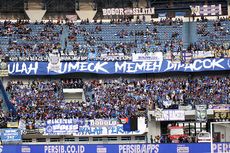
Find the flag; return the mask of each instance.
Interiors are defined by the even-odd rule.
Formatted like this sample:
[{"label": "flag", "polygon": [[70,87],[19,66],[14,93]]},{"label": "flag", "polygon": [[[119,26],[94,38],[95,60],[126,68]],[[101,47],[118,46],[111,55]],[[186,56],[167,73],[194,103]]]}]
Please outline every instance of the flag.
[{"label": "flag", "polygon": [[138,129],[138,118],[136,117],[131,117],[130,120],[130,131],[137,131]]},{"label": "flag", "polygon": [[123,124],[123,130],[126,131],[131,131],[130,126],[130,122],[129,118],[122,118],[120,119],[122,124]]},{"label": "flag", "polygon": [[207,106],[205,105],[196,105],[196,120],[199,122],[206,122],[207,120]]},{"label": "flag", "polygon": [[131,117],[129,118],[123,118],[122,117],[121,122],[123,122],[123,130],[126,131],[137,131],[138,129],[138,118],[136,117]]}]

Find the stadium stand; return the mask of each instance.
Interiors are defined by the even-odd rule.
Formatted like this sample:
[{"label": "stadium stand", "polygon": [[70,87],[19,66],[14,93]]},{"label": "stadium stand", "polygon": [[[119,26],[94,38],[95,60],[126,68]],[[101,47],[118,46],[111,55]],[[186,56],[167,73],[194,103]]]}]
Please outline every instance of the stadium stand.
[{"label": "stadium stand", "polygon": [[[229,89],[230,77],[228,74],[223,76],[211,76],[176,78],[154,79],[126,79],[122,78],[116,79],[85,80],[75,79],[69,79],[45,81],[34,80],[26,84],[21,81],[14,81],[8,82],[6,89],[11,101],[16,109],[19,118],[25,119],[27,124],[34,124],[36,120],[44,121],[48,119],[71,118],[85,118],[89,119],[102,118],[121,118],[135,116],[143,116],[147,117],[147,110],[155,110],[156,108],[169,109],[177,109],[181,106],[186,106],[190,105],[195,109],[195,105],[205,104],[203,105],[222,104],[229,104],[230,93]],[[63,88],[83,88],[87,96],[86,101],[78,102],[66,102],[64,98]]]},{"label": "stadium stand", "polygon": [[[92,4],[92,11],[96,11],[92,20],[81,18],[81,13],[75,14],[81,7],[81,1],[57,2],[50,0],[27,1],[24,4],[27,10],[34,9],[46,11],[43,19],[49,19],[34,22],[27,20],[29,16],[15,20],[11,19],[0,20],[0,82],[0,139],[5,144],[29,144],[41,144],[48,143],[41,151],[51,153],[67,152],[66,144],[73,143],[73,148],[70,152],[75,152],[78,146],[78,153],[83,153],[79,144],[105,144],[112,143],[119,144],[120,153],[130,152],[135,145],[150,144],[155,148],[150,151],[143,151],[143,153],[152,153],[154,149],[163,148],[161,143],[194,143],[205,140],[209,143],[192,152],[203,153],[210,149],[210,142],[221,142],[225,148],[225,142],[230,141],[230,135],[226,132],[229,128],[230,110],[230,19],[217,13],[212,16],[191,14],[192,10],[188,4],[199,5],[193,1],[185,2],[179,1],[150,1],[141,3],[149,6],[140,10],[142,11],[146,9],[146,15],[109,16],[103,17],[103,7],[112,6],[117,2],[121,2],[123,7],[129,7],[139,2],[135,1],[123,2],[116,0],[110,3],[98,1],[86,2]],[[227,4],[221,1],[216,5],[210,5],[214,2],[207,3],[199,2],[200,10],[209,7],[218,13],[222,7],[224,15],[227,11]],[[5,131],[12,130],[19,130],[18,137],[4,137]],[[150,6],[155,7],[158,17],[154,14],[147,14]],[[108,148],[100,150],[104,146],[96,146],[98,153],[106,153]],[[211,137],[204,139],[197,138],[205,131]],[[61,146],[52,147],[49,143],[63,143],[64,148],[60,150]],[[179,11],[184,11],[184,17],[177,17]],[[6,12],[5,3],[0,6],[0,17],[2,8]],[[212,123],[217,121],[221,123],[212,128]],[[64,6],[53,8],[53,4],[60,4]],[[21,0],[17,4],[20,5],[19,10],[23,8]],[[130,144],[126,150],[122,144]],[[26,14],[22,10],[18,15]],[[174,149],[180,150],[178,144]],[[133,151],[138,153],[137,147]],[[71,7],[68,12],[66,7]],[[130,13],[128,9],[124,13]],[[168,153],[165,149],[162,153]],[[225,121],[227,125],[222,126]],[[56,18],[59,15],[63,17]]]},{"label": "stadium stand", "polygon": [[[5,53],[8,54],[13,61],[21,60],[19,61],[47,60],[47,54],[57,49],[62,56],[74,55],[82,57],[80,60],[89,59],[87,57],[91,55],[98,58],[89,58],[93,60],[99,60],[103,59],[102,55],[107,54],[112,55],[121,54],[129,57],[131,53],[142,51],[141,52],[146,52],[167,51],[167,48],[170,48],[168,44],[171,43],[175,44],[171,48],[175,51],[179,48],[181,48],[182,38],[182,21],[178,20],[173,21],[170,19],[158,21],[149,24],[145,23],[134,24],[132,23],[108,24],[71,24],[65,25],[59,24],[55,24],[51,22],[30,24],[28,22],[20,21],[13,23],[6,21],[2,25],[3,30],[2,33],[2,37],[5,41],[5,45],[1,47]],[[116,56],[118,59],[122,57]],[[113,37],[110,37],[112,33]],[[62,52],[61,48],[64,49]]]},{"label": "stadium stand", "polygon": [[[74,60],[82,61],[87,60],[131,60],[132,53],[145,53],[162,52],[165,54],[173,52],[180,53],[184,51],[191,53],[199,51],[208,51],[212,50],[215,57],[224,57],[228,56],[229,45],[228,42],[230,38],[229,33],[228,20],[222,21],[217,21],[197,22],[197,41],[186,47],[183,43],[183,37],[182,30],[183,24],[181,20],[177,19],[174,21],[170,19],[165,19],[158,22],[142,23],[137,24],[126,22],[117,23],[111,22],[110,24],[98,23],[78,24],[68,23],[67,25],[63,24],[57,24],[52,22],[31,24],[24,21],[19,21],[15,23],[11,23],[10,21],[5,21],[2,25],[1,44],[2,42],[1,53],[9,56],[11,61],[47,61],[49,53],[56,51],[61,55],[62,59],[67,61]],[[214,26],[221,22],[223,26]],[[211,28],[205,28],[206,32],[202,30],[207,26]]]}]

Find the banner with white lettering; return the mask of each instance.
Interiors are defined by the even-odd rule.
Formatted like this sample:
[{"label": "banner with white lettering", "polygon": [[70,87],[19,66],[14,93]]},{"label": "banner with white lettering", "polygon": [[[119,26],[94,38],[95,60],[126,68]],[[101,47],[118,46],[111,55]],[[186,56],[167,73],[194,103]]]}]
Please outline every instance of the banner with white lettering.
[{"label": "banner with white lettering", "polygon": [[193,54],[193,58],[197,59],[198,58],[210,58],[215,56],[214,53],[214,51],[198,51]]},{"label": "banner with white lettering", "polygon": [[230,70],[230,58],[209,58],[207,59],[197,59],[189,63],[174,63],[170,60],[157,61],[149,62],[134,62],[130,61],[112,62],[95,61],[85,62],[60,62],[60,69],[55,71],[51,70],[48,62],[8,62],[8,69],[9,75],[55,75],[73,73],[82,73],[82,72],[86,73],[109,74],[136,74],[151,73],[174,72],[194,72],[209,71]]},{"label": "banner with white lettering", "polygon": [[[177,144],[173,143],[163,144],[155,144],[141,143],[135,144],[131,143],[127,144],[62,144],[58,143],[60,144],[38,144],[8,145],[4,145],[0,146],[0,153],[34,153],[36,150],[36,153],[209,153],[211,152],[211,148],[210,143],[189,143],[181,144],[183,143]],[[213,146],[213,152],[216,153],[226,153],[229,151],[230,147],[230,143],[214,143]]]},{"label": "banner with white lettering", "polygon": [[144,62],[159,61],[163,61],[163,53],[161,52],[157,52],[153,53],[133,53],[132,56],[132,61],[135,62]]},{"label": "banner with white lettering", "polygon": [[185,112],[182,110],[161,110],[159,109],[155,111],[155,115],[156,121],[174,121],[181,120],[185,120]]},{"label": "banner with white lettering", "polygon": [[115,126],[103,126],[97,127],[85,126],[79,127],[79,131],[75,133],[73,133],[73,136],[107,136],[128,135],[141,135],[145,133],[146,131],[146,126],[143,126],[143,128],[136,131],[124,131],[123,128],[123,124],[118,124]]},{"label": "banner with white lettering", "polygon": [[21,141],[21,130],[19,129],[7,128],[9,129],[1,129],[1,141],[6,142],[4,141],[10,142]]},{"label": "banner with white lettering", "polygon": [[102,9],[103,15],[103,16],[114,15],[123,15],[121,16],[126,15],[153,15],[155,13],[155,9],[153,8],[109,8],[105,9]]}]

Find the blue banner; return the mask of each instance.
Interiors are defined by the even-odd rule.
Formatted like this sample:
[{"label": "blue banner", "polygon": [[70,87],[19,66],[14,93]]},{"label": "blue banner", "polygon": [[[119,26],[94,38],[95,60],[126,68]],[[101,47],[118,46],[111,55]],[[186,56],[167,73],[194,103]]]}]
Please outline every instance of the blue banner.
[{"label": "blue banner", "polygon": [[[46,123],[45,128],[44,135],[63,135],[84,136],[108,136],[115,135],[113,136],[120,135],[141,135],[145,133],[146,131],[146,124],[142,124],[142,126],[136,131],[124,131],[123,126],[124,125],[120,123],[116,120],[112,119],[108,120],[102,119],[89,120],[75,119],[56,119],[52,120],[47,120]],[[145,121],[145,118],[142,118],[142,121]]]},{"label": "blue banner", "polygon": [[[63,144],[51,145],[5,145],[0,147],[0,153],[209,153],[211,152],[210,143],[200,143],[194,144],[196,143],[192,144],[118,144],[98,145],[94,144],[90,145],[91,144],[81,145],[74,144],[70,145]],[[213,147],[214,153],[220,153],[229,152],[230,150],[230,143],[217,143],[219,144],[214,144]]]},{"label": "blue banner", "polygon": [[17,141],[21,141],[21,130],[19,129],[1,129],[1,140],[3,141],[12,142]]},{"label": "blue banner", "polygon": [[117,62],[104,62],[100,61],[84,62],[63,62],[58,65],[51,64],[47,62],[9,62],[8,67],[9,75],[54,75],[72,73],[82,73],[82,72],[86,73],[109,74],[134,74],[151,73],[174,72],[190,72],[211,71],[226,70],[230,70],[230,58],[223,58],[219,59],[215,58],[211,59],[197,59],[190,63],[173,63],[172,61],[168,60],[149,62],[133,62],[129,61]]},{"label": "blue banner", "polygon": [[50,135],[70,135],[74,133],[77,133],[79,130],[79,126],[84,125],[84,120],[72,119],[57,119],[55,120],[48,120],[46,121],[45,134]]}]

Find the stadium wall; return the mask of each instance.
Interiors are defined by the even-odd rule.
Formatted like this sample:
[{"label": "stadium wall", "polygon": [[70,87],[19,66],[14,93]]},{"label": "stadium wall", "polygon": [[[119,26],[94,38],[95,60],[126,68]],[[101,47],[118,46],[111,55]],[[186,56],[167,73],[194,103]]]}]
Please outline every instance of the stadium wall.
[{"label": "stadium wall", "polygon": [[[72,145],[65,145],[61,144],[51,145],[46,144],[40,145],[5,145],[0,147],[0,153],[4,152],[5,153],[32,153],[36,151],[36,152],[41,153],[91,153],[170,153],[190,153],[188,152],[197,153],[204,153],[211,152],[210,144],[208,143],[201,143],[199,144],[130,144],[108,145],[76,145],[78,144]],[[230,150],[230,143],[219,143],[213,145],[214,153],[220,153],[229,152]]]}]

